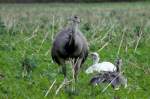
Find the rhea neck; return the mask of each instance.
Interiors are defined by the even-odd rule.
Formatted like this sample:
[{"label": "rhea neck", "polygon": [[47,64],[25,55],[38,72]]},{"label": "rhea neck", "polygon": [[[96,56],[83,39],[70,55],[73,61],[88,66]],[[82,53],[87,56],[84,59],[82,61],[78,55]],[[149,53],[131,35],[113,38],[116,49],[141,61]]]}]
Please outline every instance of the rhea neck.
[{"label": "rhea neck", "polygon": [[94,58],[93,59],[93,64],[95,64],[99,63],[100,58],[97,56]]},{"label": "rhea neck", "polygon": [[71,23],[71,27],[72,33],[76,33],[78,30],[78,22],[74,21]]},{"label": "rhea neck", "polygon": [[116,65],[117,69],[117,72],[120,72],[121,71],[121,67],[122,63],[118,61]]}]

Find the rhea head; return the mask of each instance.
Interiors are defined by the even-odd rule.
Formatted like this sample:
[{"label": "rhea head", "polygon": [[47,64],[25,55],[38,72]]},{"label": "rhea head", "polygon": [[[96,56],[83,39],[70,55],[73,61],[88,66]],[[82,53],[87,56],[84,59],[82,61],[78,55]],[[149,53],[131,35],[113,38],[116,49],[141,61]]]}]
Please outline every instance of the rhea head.
[{"label": "rhea head", "polygon": [[74,17],[70,17],[69,20],[71,22],[71,26],[73,33],[76,33],[78,30],[78,26],[80,22],[80,18],[77,16],[72,16]]},{"label": "rhea head", "polygon": [[100,59],[99,56],[100,55],[96,52],[94,52],[90,54],[92,57],[93,63],[98,63]]},{"label": "rhea head", "polygon": [[76,15],[74,16],[73,16],[70,18],[68,19],[74,23],[80,23],[80,18]]}]

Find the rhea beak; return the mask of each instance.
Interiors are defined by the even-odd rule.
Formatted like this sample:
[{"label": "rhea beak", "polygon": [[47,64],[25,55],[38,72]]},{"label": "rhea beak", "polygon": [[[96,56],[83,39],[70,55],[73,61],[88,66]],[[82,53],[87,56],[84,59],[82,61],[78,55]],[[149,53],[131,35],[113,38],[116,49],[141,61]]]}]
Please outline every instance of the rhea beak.
[{"label": "rhea beak", "polygon": [[94,53],[92,52],[89,53],[89,58],[93,58],[92,59],[94,58]]},{"label": "rhea beak", "polygon": [[79,18],[75,21],[79,23],[81,22]]},{"label": "rhea beak", "polygon": [[92,52],[90,52],[89,55],[92,56],[95,54]]},{"label": "rhea beak", "polygon": [[80,19],[76,16],[72,17],[67,18],[68,21],[71,21],[75,22],[80,23]]}]

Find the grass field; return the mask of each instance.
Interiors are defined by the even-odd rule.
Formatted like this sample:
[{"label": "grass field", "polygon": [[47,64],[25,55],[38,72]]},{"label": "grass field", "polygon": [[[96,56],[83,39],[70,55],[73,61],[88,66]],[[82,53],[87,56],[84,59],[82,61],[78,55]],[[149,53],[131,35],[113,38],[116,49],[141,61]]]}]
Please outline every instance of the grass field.
[{"label": "grass field", "polygon": [[[112,99],[115,97],[121,97],[119,99],[150,99],[150,40],[150,3],[139,2],[137,3],[113,3],[91,4],[56,4],[58,3],[50,4],[0,4],[0,99],[43,99],[45,94],[52,83],[55,79],[57,79],[56,83],[46,98],[49,99]],[[125,90],[122,86],[120,90],[114,91],[110,86],[104,93],[100,92],[108,85],[104,84],[95,87],[89,85],[89,81],[92,75],[86,75],[85,72],[86,68],[92,64],[92,60],[88,58],[80,72],[79,76],[79,80],[77,84],[77,92],[70,92],[71,87],[65,90],[61,90],[59,94],[55,97],[55,91],[63,79],[63,75],[58,72],[58,68],[57,64],[53,63],[51,58],[50,51],[53,40],[57,32],[67,25],[67,18],[73,15],[78,15],[81,17],[81,21],[80,28],[88,40],[90,51],[95,51],[99,53],[103,62],[105,60],[113,62],[116,59],[119,47],[121,44],[119,55],[123,60],[123,69],[124,73],[128,80],[128,86]],[[22,78],[22,61],[26,59],[32,64],[33,70],[26,77]],[[68,66],[68,78],[72,79],[71,78],[71,66]],[[102,46],[106,44],[108,45],[101,50]],[[123,42],[120,44],[122,38]]]}]

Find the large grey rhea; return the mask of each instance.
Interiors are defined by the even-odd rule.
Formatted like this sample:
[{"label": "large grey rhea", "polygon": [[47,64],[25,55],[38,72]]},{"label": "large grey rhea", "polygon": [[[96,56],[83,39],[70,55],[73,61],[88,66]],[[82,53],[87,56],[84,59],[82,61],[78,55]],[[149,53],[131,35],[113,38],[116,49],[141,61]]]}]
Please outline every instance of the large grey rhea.
[{"label": "large grey rhea", "polygon": [[64,75],[65,79],[66,77],[66,61],[71,60],[69,59],[73,60],[73,64],[75,64],[72,66],[73,72],[73,76],[75,80],[77,79],[77,75],[79,70],[81,66],[84,62],[86,59],[88,55],[88,46],[87,41],[85,37],[79,29],[78,27],[80,22],[80,20],[78,16],[74,16],[69,19],[71,23],[68,27],[59,32],[54,41],[52,47],[51,53],[53,61],[57,63],[58,65],[62,66],[62,71]]}]

